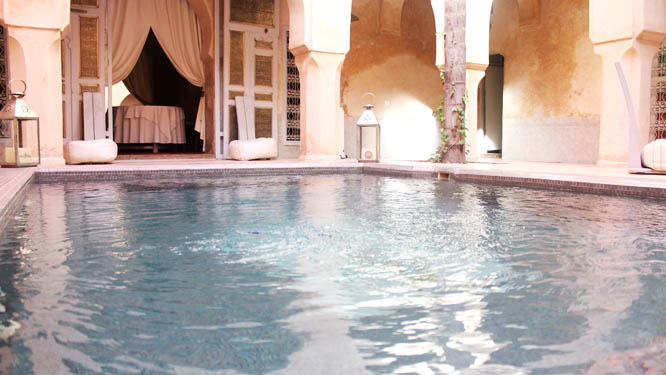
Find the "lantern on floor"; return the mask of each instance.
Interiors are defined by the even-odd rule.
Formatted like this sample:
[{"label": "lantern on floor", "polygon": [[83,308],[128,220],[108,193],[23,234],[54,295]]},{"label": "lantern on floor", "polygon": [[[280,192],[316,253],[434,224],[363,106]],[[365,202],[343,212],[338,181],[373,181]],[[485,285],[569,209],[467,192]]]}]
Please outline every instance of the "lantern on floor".
[{"label": "lantern on floor", "polygon": [[[373,111],[374,105],[372,104],[364,104],[365,109],[357,123],[359,130],[359,161],[364,162],[379,162],[380,142],[380,127],[376,117]],[[374,94],[370,93],[365,93],[363,97],[370,95],[374,98]]]},{"label": "lantern on floor", "polygon": [[4,167],[12,167],[35,166],[40,163],[39,117],[28,106],[23,98],[27,87],[24,81],[20,81],[24,86],[23,91],[12,92],[12,97],[0,112],[0,165]]}]

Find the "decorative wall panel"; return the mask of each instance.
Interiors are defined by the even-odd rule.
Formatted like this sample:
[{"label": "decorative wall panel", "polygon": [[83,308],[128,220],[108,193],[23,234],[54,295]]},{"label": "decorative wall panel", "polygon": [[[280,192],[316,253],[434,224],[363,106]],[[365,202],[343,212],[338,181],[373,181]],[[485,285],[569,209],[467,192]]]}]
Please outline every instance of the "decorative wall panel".
[{"label": "decorative wall panel", "polygon": [[649,135],[650,141],[657,139],[666,139],[666,39],[662,44],[653,62],[652,71],[651,115],[650,118],[650,133]]},{"label": "decorative wall panel", "polygon": [[295,57],[289,50],[288,35],[287,33],[287,107],[286,112],[287,116],[286,133],[286,141],[299,142],[300,140],[300,77],[299,72],[295,62]]},{"label": "decorative wall panel", "polygon": [[233,85],[244,85],[244,35],[242,32],[234,31],[230,31],[230,74],[229,83]]},{"label": "decorative wall panel", "polygon": [[6,28],[2,25],[0,25],[0,108],[4,107],[8,100],[10,94],[10,90],[8,82],[9,66],[8,58],[7,33]]},{"label": "decorative wall panel", "polygon": [[99,0],[71,0],[71,5],[85,6],[90,7],[95,7],[95,8],[99,7]]},{"label": "decorative wall panel", "polygon": [[269,94],[255,93],[255,100],[260,101],[271,101],[272,103],[273,95],[271,94]]},{"label": "decorative wall panel", "polygon": [[232,0],[230,6],[230,20],[234,22],[238,22],[254,24],[266,26],[274,26],[274,0]]},{"label": "decorative wall panel", "polygon": [[256,55],[255,58],[255,85],[259,86],[272,87],[272,56],[264,56]]},{"label": "decorative wall panel", "polygon": [[98,17],[89,17],[79,16],[80,48],[80,78],[99,78],[98,63]]},{"label": "decorative wall panel", "polygon": [[256,138],[272,138],[272,108],[255,108],[255,134]]}]

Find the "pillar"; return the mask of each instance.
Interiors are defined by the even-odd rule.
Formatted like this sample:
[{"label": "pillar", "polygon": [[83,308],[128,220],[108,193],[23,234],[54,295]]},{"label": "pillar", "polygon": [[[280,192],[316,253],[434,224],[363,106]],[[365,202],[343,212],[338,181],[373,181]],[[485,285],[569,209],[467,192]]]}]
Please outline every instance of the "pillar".
[{"label": "pillar", "polygon": [[346,54],[308,51],[303,51],[295,56],[296,63],[299,69],[301,84],[301,151],[300,158],[309,161],[326,161],[339,160],[344,142],[344,113],[340,105],[340,84],[341,70]]},{"label": "pillar", "polygon": [[594,51],[602,58],[602,103],[600,125],[598,165],[626,166],[629,158],[629,120],[627,108],[614,64],[620,62],[627,80],[632,101],[636,111],[639,147],[648,143],[649,131],[651,75],[652,62],[659,45],[666,35],[666,20],[663,16],[666,12],[666,0],[616,0],[613,7],[609,7],[606,0],[590,0],[590,38],[594,45]]},{"label": "pillar", "polygon": [[620,85],[615,63],[620,62],[627,80],[632,101],[637,116],[639,148],[648,143],[649,131],[651,72],[652,60],[658,48],[657,43],[645,43],[645,41],[629,39],[600,44],[594,47],[595,53],[602,57],[602,102],[600,122],[599,149],[598,164],[608,166],[624,166],[628,163],[630,121],[624,95]]},{"label": "pillar", "polygon": [[301,159],[311,161],[328,161],[339,160],[344,146],[344,113],[340,105],[340,81],[342,64],[350,46],[351,0],[328,1],[310,0],[287,0],[289,5],[290,29],[290,49],[294,55],[301,79]]},{"label": "pillar", "polygon": [[[9,49],[9,63],[11,71],[23,71],[26,77],[9,77],[13,79],[25,79],[27,87],[26,98],[29,107],[40,116],[41,165],[64,165],[63,150],[62,72],[61,63],[61,33],[68,24],[70,2],[66,0],[55,0],[46,2],[42,0],[5,0],[0,16],[7,27],[8,35],[18,43],[20,50]],[[21,69],[13,69],[11,64],[21,64]]]}]

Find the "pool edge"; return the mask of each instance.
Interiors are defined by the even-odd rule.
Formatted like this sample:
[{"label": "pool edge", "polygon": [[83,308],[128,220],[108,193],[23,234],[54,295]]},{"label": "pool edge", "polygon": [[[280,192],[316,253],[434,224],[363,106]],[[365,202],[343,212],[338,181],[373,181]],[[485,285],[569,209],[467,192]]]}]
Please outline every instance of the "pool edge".
[{"label": "pool edge", "polygon": [[20,169],[16,169],[12,171],[13,176],[10,176],[2,185],[2,190],[0,193],[0,233],[3,233],[8,223],[12,218],[15,212],[17,212],[24,199],[27,190],[35,180],[35,168],[24,168]]}]

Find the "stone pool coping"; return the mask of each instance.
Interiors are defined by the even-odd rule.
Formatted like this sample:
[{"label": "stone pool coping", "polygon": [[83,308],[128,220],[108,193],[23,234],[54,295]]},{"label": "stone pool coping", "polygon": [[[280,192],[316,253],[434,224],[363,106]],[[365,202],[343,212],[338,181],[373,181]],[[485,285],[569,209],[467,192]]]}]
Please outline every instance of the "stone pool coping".
[{"label": "stone pool coping", "polygon": [[611,195],[666,199],[666,176],[652,175],[630,175],[624,168],[605,168],[589,165],[524,162],[510,162],[499,160],[492,160],[466,164],[439,164],[423,162],[400,162],[360,163],[350,160],[335,162],[306,162],[295,160],[283,160],[244,162],[191,159],[173,159],[169,160],[147,160],[119,161],[113,164],[26,168],[14,169],[0,167],[0,233],[20,204],[27,188],[33,182],[42,183],[72,181],[109,181],[142,178],[170,178],[204,176],[280,175],[361,173],[422,178],[450,179],[455,181]]},{"label": "stone pool coping", "polygon": [[18,209],[23,200],[26,191],[26,187],[30,185],[34,179],[34,173],[36,168],[18,168],[14,169],[6,168],[2,168],[0,172],[0,233],[3,233],[6,225],[15,211]]}]

